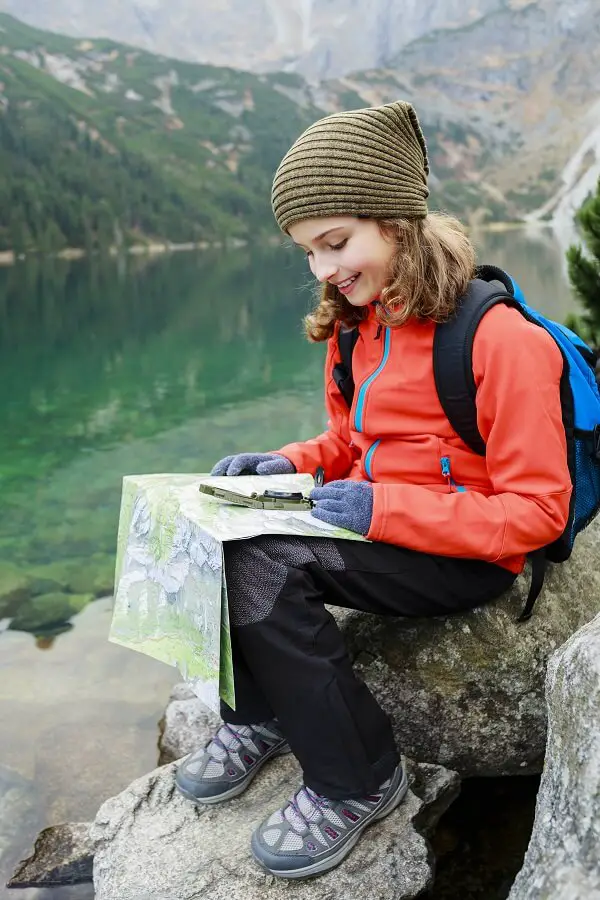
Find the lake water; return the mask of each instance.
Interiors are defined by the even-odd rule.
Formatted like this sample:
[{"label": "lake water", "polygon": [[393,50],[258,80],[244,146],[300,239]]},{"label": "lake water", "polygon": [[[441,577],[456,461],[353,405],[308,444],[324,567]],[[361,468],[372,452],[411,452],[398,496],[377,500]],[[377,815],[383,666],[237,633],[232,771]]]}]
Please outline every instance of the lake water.
[{"label": "lake water", "polygon": [[[135,472],[206,472],[217,458],[237,450],[273,448],[323,430],[322,385],[323,347],[308,344],[302,336],[301,319],[310,306],[310,280],[302,256],[288,247],[256,253],[243,249],[217,255],[185,253],[147,259],[30,262],[0,271],[0,487],[2,494],[0,537],[0,885],[42,827],[63,821],[88,821],[102,801],[157,764],[157,723],[177,673],[162,664],[107,643],[121,477]],[[476,235],[480,259],[506,267],[520,283],[531,304],[561,320],[574,306],[564,274],[563,255],[548,232],[512,232]],[[0,886],[0,897],[27,900],[85,900],[92,895],[88,887],[14,893]]]}]

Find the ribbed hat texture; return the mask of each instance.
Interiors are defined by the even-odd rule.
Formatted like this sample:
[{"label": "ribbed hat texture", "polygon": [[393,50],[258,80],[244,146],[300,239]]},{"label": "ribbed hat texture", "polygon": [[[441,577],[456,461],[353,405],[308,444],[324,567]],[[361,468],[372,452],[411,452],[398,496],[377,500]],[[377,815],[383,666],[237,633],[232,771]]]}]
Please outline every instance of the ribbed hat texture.
[{"label": "ribbed hat texture", "polygon": [[284,157],[277,170],[272,187],[272,204],[275,217],[283,232],[294,222],[307,218],[340,215],[366,216],[376,218],[424,218],[428,212],[426,202],[428,196],[427,177],[429,170],[426,145],[415,111],[409,102],[399,101],[387,105],[333,114],[314,123],[296,141]]}]

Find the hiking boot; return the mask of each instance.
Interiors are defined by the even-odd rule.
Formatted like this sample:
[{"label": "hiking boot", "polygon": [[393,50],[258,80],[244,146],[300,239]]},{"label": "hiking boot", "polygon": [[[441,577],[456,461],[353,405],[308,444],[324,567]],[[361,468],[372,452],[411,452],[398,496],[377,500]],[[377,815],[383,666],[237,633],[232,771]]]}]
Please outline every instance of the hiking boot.
[{"label": "hiking boot", "polygon": [[182,761],[176,774],[176,787],[188,799],[199,804],[215,804],[239,795],[246,789],[263,764],[274,757],[291,751],[275,720],[267,723],[251,725],[234,725],[223,723],[214,736],[203,748],[191,754]]},{"label": "hiking boot", "polygon": [[251,841],[251,850],[258,863],[272,875],[292,879],[319,875],[338,865],[350,852],[366,827],[376,820],[384,818],[401,802],[408,788],[407,778],[402,766],[398,765],[393,775],[374,793],[361,798],[342,801],[328,799],[303,785],[286,805],[275,812],[254,831]]}]

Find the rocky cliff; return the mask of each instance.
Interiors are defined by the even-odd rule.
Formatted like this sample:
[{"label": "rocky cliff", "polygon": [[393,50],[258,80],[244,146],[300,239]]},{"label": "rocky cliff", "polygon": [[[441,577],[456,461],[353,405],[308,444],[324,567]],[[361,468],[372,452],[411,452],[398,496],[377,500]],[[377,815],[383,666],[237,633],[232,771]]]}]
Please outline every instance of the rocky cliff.
[{"label": "rocky cliff", "polygon": [[434,110],[456,122],[466,121],[496,145],[505,144],[505,152],[490,159],[480,158],[479,174],[484,181],[491,175],[494,184],[501,189],[505,199],[520,205],[542,207],[539,218],[553,216],[565,192],[574,191],[582,178],[589,190],[596,179],[584,178],[600,161],[600,107],[597,102],[600,85],[600,18],[597,0],[512,0],[465,28],[431,34],[409,45],[393,62],[393,70],[412,72],[412,84],[419,103],[432,114]]},{"label": "rocky cliff", "polygon": [[140,46],[150,51],[189,60],[258,71],[277,70],[298,71],[312,78],[333,77],[351,70],[384,66],[408,43],[437,29],[462,27],[503,6],[503,0],[473,0],[468,5],[459,0],[410,0],[399,3],[383,0],[331,0],[323,4],[312,0],[205,0],[201,3],[190,0],[108,0],[101,4],[92,4],[82,0],[1,0],[0,8],[31,24],[73,36],[108,37]]}]

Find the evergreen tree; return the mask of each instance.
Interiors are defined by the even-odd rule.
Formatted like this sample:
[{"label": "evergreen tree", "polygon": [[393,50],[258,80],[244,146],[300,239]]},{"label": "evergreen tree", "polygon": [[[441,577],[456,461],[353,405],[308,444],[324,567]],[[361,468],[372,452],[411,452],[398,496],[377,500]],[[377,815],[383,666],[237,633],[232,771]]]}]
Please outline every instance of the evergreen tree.
[{"label": "evergreen tree", "polygon": [[[157,163],[120,146],[111,148],[90,136],[89,129],[79,129],[68,112],[50,98],[36,98],[23,105],[12,104],[0,114],[0,251],[13,249],[17,257],[35,251],[54,252],[66,246],[82,247],[89,253],[148,239],[189,240],[215,236],[217,230],[200,205],[179,182],[166,176]],[[229,226],[238,221],[230,216]]]},{"label": "evergreen tree", "polygon": [[570,325],[589,343],[596,349],[600,351],[600,182],[599,180],[596,193],[583,204],[576,217],[585,246],[585,250],[580,246],[571,246],[567,252],[567,256],[569,276],[575,293],[583,305],[584,311],[580,317],[571,317]]}]

